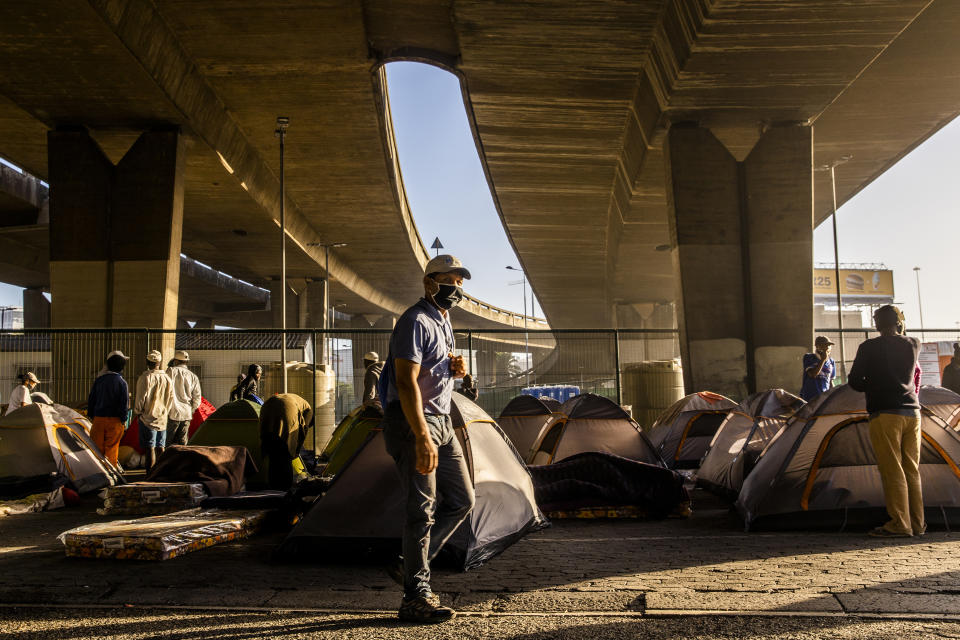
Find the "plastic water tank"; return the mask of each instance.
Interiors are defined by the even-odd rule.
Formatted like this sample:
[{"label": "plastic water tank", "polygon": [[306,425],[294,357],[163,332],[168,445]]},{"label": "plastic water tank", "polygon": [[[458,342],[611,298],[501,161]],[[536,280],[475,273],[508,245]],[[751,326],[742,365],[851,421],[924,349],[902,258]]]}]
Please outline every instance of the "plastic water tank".
[{"label": "plastic water tank", "polygon": [[622,379],[622,403],[632,405],[633,418],[645,429],[649,429],[658,416],[667,408],[684,396],[683,375],[679,360],[668,360],[666,361],[651,361],[629,364],[624,367]]}]

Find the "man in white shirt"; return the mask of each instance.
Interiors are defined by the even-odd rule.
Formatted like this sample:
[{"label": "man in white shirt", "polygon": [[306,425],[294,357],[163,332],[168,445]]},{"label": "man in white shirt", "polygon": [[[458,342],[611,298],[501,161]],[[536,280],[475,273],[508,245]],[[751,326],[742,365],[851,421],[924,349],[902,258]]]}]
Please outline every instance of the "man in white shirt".
[{"label": "man in white shirt", "polygon": [[173,383],[161,368],[162,356],[159,351],[153,350],[147,356],[147,370],[139,376],[136,386],[134,413],[138,418],[140,443],[146,454],[146,470],[148,474],[165,446],[166,441],[168,412],[173,400]]},{"label": "man in white shirt", "polygon": [[11,394],[5,416],[9,414],[32,403],[31,394],[31,390],[40,382],[32,372],[28,372],[22,376],[22,383],[15,388]]},{"label": "man in white shirt", "polygon": [[174,396],[170,407],[167,426],[167,442],[172,445],[187,445],[190,421],[201,402],[201,390],[199,378],[188,369],[189,353],[178,349],[175,354],[172,364],[167,370],[167,375],[172,379]]}]

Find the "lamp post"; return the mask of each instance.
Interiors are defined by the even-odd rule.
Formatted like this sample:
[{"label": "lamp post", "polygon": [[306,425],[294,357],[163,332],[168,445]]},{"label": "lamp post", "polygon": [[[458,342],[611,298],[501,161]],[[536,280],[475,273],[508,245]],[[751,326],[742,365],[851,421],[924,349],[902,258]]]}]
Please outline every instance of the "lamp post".
[{"label": "lamp post", "polygon": [[527,386],[529,386],[529,373],[531,366],[529,348],[529,338],[527,324],[527,308],[526,285],[526,279],[525,272],[521,269],[509,265],[505,267],[507,270],[518,271],[522,273],[523,295],[524,321],[525,341],[525,365]]},{"label": "lamp post", "polygon": [[837,204],[835,171],[836,167],[849,161],[853,156],[846,155],[828,164],[823,165],[817,168],[818,171],[830,171],[832,199],[832,211],[831,215],[832,221],[835,265],[835,278],[838,328],[840,347],[841,382],[846,382],[847,376],[845,362],[845,343],[843,331],[842,302],[840,276],[837,223]]},{"label": "lamp post", "polygon": [[917,292],[919,312],[920,317],[921,333],[921,342],[925,341],[924,324],[922,308],[921,290],[920,287],[919,273],[921,269],[920,267],[914,267],[913,269],[915,273],[917,288]]},{"label": "lamp post", "polygon": [[276,122],[275,136],[279,138],[280,162],[280,218],[281,240],[281,276],[280,281],[281,297],[280,301],[281,311],[281,326],[282,330],[281,341],[281,357],[282,385],[283,393],[287,393],[287,361],[286,336],[287,322],[286,317],[287,313],[286,296],[286,257],[285,224],[285,181],[284,164],[285,136],[289,123],[289,117],[278,116]]},{"label": "lamp post", "polygon": [[330,312],[329,307],[329,255],[330,249],[345,247],[348,243],[340,242],[325,243],[313,242],[307,246],[316,247],[321,247],[324,251],[324,263],[323,311],[323,326],[325,339],[328,345],[328,356],[329,354],[329,337],[326,332],[330,328],[329,321]]}]

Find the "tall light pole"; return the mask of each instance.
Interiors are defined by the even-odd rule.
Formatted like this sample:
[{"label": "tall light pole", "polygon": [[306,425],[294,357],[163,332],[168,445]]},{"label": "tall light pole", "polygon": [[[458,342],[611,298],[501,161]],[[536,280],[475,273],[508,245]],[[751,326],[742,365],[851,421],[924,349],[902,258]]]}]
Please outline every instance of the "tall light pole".
[{"label": "tall light pole", "polygon": [[287,319],[286,290],[287,286],[286,271],[285,211],[285,181],[284,164],[285,136],[289,123],[289,117],[277,116],[275,136],[279,138],[280,150],[280,218],[281,240],[281,274],[280,283],[281,295],[280,299],[281,313],[281,326],[282,330],[281,341],[281,355],[282,387],[283,393],[287,393],[288,382],[287,375],[287,358],[286,339]]},{"label": "tall light pole", "polygon": [[916,277],[917,291],[918,303],[920,319],[921,331],[921,341],[925,341],[924,324],[922,308],[921,290],[920,289],[919,273],[921,269],[920,267],[914,267],[913,269]]},{"label": "tall light pole", "polygon": [[835,278],[837,309],[837,314],[840,348],[841,381],[846,382],[847,377],[845,363],[845,343],[843,331],[842,304],[838,243],[837,220],[837,203],[835,171],[836,167],[849,161],[853,156],[846,155],[828,164],[817,167],[819,171],[830,170],[832,201],[832,219],[835,265]]},{"label": "tall light pole", "polygon": [[525,272],[521,269],[508,265],[506,269],[514,271],[518,271],[522,273],[523,293],[524,323],[525,337],[525,365],[527,386],[529,386],[529,371],[531,366],[529,348],[529,338],[527,324],[527,308],[526,285],[526,279]]},{"label": "tall light pole", "polygon": [[[314,243],[308,243],[308,246],[315,247],[321,247],[324,251],[324,258],[325,262],[324,266],[323,309],[323,328],[325,332],[325,339],[329,345],[329,337],[326,333],[330,327],[329,320],[330,313],[329,304],[329,255],[330,249],[344,247],[348,244],[341,242],[323,243],[316,242]],[[328,348],[328,358],[329,356],[329,347]]]}]

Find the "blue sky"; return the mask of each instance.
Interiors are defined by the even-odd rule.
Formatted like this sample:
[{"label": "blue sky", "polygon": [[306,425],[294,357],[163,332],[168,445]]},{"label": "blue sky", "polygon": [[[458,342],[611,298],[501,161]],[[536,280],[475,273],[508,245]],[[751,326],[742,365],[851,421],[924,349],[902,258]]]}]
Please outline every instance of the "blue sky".
[{"label": "blue sky", "polygon": [[[522,286],[508,284],[520,280],[520,273],[505,270],[506,265],[520,267],[495,209],[471,135],[457,77],[443,70],[419,63],[391,63],[387,69],[391,103],[405,186],[420,234],[428,248],[438,235],[447,252],[459,256],[475,276],[465,287],[469,293],[489,303],[516,311],[523,311]],[[956,222],[960,216],[960,118],[932,137],[838,210],[840,262],[883,262],[894,271],[896,300],[902,303],[910,327],[920,327],[913,267],[920,266],[925,327],[954,329],[960,318]],[[814,231],[815,261],[833,263],[832,228],[827,222]],[[21,306],[21,289],[0,283],[0,305]]]}]

